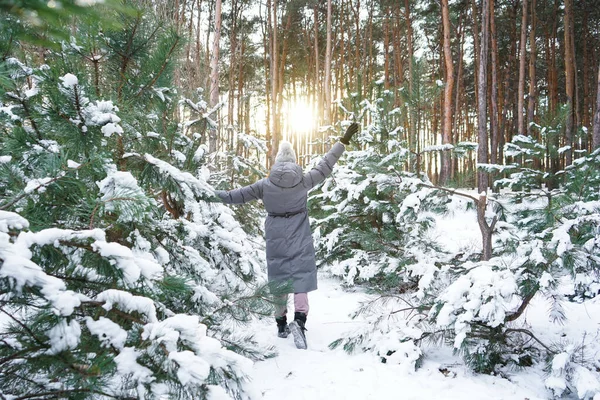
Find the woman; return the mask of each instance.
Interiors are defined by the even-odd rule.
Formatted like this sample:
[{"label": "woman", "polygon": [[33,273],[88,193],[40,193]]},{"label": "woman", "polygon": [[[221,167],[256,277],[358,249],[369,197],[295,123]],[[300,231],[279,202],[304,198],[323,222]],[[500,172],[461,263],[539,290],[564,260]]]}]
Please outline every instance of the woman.
[{"label": "woman", "polygon": [[217,195],[224,203],[239,204],[254,200],[262,199],[268,215],[265,222],[266,252],[269,282],[281,285],[289,285],[294,294],[294,304],[295,308],[294,321],[287,325],[287,293],[277,298],[275,314],[279,337],[286,338],[289,332],[293,334],[296,347],[300,349],[306,349],[305,325],[309,309],[307,293],[317,289],[317,277],[314,248],[307,211],[307,192],[331,174],[333,167],[343,153],[351,138],[358,130],[358,125],[354,122],[347,129],[344,135],[311,171],[304,173],[296,161],[296,155],[290,143],[285,141],[281,142],[269,176],[251,185],[231,191],[217,191]]}]

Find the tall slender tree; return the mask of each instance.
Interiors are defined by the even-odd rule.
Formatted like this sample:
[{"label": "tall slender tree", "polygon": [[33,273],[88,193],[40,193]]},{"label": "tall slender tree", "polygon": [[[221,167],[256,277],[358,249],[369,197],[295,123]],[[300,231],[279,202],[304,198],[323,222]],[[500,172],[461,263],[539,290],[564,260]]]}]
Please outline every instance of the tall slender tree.
[{"label": "tall slender tree", "polygon": [[[477,163],[484,164],[488,163],[488,142],[487,119],[487,89],[489,44],[490,26],[489,21],[490,12],[488,0],[483,0],[482,5],[481,36],[478,78],[478,115],[478,152]],[[477,175],[478,177],[478,193],[487,192],[489,184],[488,173],[480,168]]]},{"label": "tall slender tree", "polygon": [[498,44],[496,27],[495,6],[495,0],[489,0],[490,8],[490,31],[491,53],[491,72],[492,76],[491,89],[491,109],[492,107],[490,118],[491,137],[490,144],[490,160],[492,164],[498,163],[499,131],[498,89],[499,82],[498,81],[498,61]]},{"label": "tall slender tree", "polygon": [[565,88],[567,104],[567,114],[565,124],[565,145],[570,147],[565,152],[565,162],[567,166],[572,164],[572,160],[573,154],[572,149],[573,143],[575,111],[574,108],[575,84],[575,69],[574,65],[575,61],[573,43],[573,0],[565,0],[564,33],[564,44],[565,84]]},{"label": "tall slender tree", "polygon": [[527,0],[522,0],[522,7],[521,32],[520,36],[519,59],[519,75],[518,88],[517,111],[517,134],[524,134],[528,131],[525,127],[525,108],[524,101],[525,103],[526,59],[527,26],[528,20],[528,9]]},{"label": "tall slender tree", "polygon": [[272,164],[274,161],[279,142],[279,138],[281,134],[279,120],[280,116],[277,108],[279,87],[278,76],[278,25],[277,4],[277,0],[270,0],[270,8],[269,12],[271,16],[270,20],[271,22],[270,30],[271,34],[270,61],[271,96],[271,134],[272,134],[270,146],[270,160]]},{"label": "tall slender tree", "polygon": [[600,65],[598,69],[597,89],[596,110],[594,118],[593,128],[592,147],[594,150],[600,148]]},{"label": "tall slender tree", "polygon": [[327,24],[326,28],[327,32],[326,44],[325,65],[324,64],[325,72],[324,92],[325,94],[325,102],[324,106],[325,112],[324,119],[325,125],[330,125],[332,121],[331,120],[331,83],[332,41],[332,0],[327,0]]},{"label": "tall slender tree", "polygon": [[[409,149],[412,151],[417,151],[417,117],[415,108],[412,102],[415,92],[415,87],[414,80],[415,82],[414,69],[414,50],[413,31],[411,15],[410,2],[409,0],[405,0],[405,14],[406,32],[408,49],[408,53],[407,57],[408,61],[409,97],[411,99],[409,102],[409,124],[410,124],[408,137]],[[421,168],[417,165],[417,169]]]},{"label": "tall slender tree", "polygon": [[[448,0],[441,0],[443,28],[443,47],[445,71],[445,84],[443,102],[442,144],[450,144],[452,140],[452,98],[454,86],[454,69],[452,57],[450,33],[451,29],[449,13]],[[442,186],[447,184],[451,174],[451,160],[449,151],[441,151],[441,165],[439,183]]]},{"label": "tall slender tree", "polygon": [[[214,21],[213,43],[212,48],[211,55],[210,94],[210,106],[213,107],[217,106],[219,102],[219,56],[222,20],[221,9],[222,4],[221,0],[216,0],[215,6]],[[209,134],[209,152],[215,152],[217,148],[218,136],[218,132],[216,127],[211,127]]]},{"label": "tall slender tree", "polygon": [[531,23],[529,39],[529,45],[530,49],[529,56],[529,91],[528,96],[527,119],[527,126],[526,130],[528,135],[531,136],[533,127],[537,92],[536,67],[537,56],[536,41],[536,0],[531,0],[530,6],[531,8],[531,12],[530,19]]}]

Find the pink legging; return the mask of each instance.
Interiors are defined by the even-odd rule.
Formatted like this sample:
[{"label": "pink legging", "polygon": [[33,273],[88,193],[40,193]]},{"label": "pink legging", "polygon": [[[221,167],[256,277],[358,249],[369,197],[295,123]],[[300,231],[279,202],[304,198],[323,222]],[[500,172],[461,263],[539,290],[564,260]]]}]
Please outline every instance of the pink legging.
[{"label": "pink legging", "polygon": [[[301,312],[307,315],[309,310],[308,298],[307,293],[294,293],[294,304],[295,312]],[[287,306],[288,294],[284,294],[286,295],[276,296],[276,306],[275,315],[276,317],[285,316],[287,312]]]}]

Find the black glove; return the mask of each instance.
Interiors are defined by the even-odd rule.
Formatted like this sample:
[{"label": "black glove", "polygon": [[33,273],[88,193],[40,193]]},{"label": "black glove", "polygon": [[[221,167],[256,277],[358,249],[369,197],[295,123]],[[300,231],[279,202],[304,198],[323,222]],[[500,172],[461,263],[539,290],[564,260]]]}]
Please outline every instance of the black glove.
[{"label": "black glove", "polygon": [[355,133],[358,132],[359,126],[357,123],[352,123],[346,130],[345,134],[344,135],[340,140],[340,142],[346,145],[348,145],[350,141],[350,140]]}]

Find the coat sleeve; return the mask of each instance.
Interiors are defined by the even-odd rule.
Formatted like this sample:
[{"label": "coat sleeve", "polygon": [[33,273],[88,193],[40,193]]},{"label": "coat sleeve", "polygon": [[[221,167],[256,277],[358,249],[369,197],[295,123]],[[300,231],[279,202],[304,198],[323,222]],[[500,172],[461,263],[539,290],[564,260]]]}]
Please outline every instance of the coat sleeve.
[{"label": "coat sleeve", "polygon": [[304,181],[310,189],[323,181],[332,173],[334,165],[335,165],[345,149],[344,145],[338,142],[328,152],[313,169],[304,175]]},{"label": "coat sleeve", "polygon": [[230,204],[239,204],[263,198],[263,178],[261,180],[253,184],[237,189],[229,191],[216,191],[216,195],[225,203]]}]

